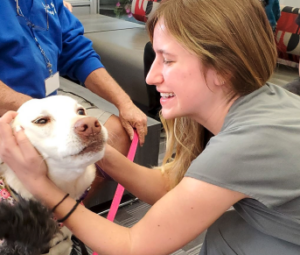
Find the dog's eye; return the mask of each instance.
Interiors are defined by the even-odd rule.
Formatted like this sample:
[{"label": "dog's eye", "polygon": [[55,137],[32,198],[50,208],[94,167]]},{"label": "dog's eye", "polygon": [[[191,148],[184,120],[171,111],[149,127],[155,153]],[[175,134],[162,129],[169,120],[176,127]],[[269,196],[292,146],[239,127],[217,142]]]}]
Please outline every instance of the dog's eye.
[{"label": "dog's eye", "polygon": [[49,118],[40,118],[36,120],[33,122],[36,124],[44,125],[46,124],[51,120]]},{"label": "dog's eye", "polygon": [[85,112],[85,110],[81,108],[77,110],[78,115],[86,115]]}]

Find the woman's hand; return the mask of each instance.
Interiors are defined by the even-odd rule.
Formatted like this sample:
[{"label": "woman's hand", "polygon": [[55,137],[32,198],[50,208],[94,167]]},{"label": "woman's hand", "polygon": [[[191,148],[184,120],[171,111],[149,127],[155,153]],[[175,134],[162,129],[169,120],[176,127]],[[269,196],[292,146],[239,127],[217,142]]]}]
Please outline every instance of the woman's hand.
[{"label": "woman's hand", "polygon": [[47,166],[45,162],[41,156],[32,145],[26,136],[22,127],[17,127],[14,133],[10,124],[18,114],[15,112],[9,111],[0,118],[0,159],[10,167],[15,173],[19,179],[28,190],[34,195],[35,193],[35,189],[39,187],[43,182],[49,180],[47,176]]}]

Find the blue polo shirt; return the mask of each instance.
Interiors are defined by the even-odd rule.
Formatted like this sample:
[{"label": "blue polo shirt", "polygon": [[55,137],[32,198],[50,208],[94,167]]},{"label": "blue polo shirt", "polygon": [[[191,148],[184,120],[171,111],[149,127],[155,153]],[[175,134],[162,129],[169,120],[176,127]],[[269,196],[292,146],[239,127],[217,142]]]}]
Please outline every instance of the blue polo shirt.
[{"label": "blue polo shirt", "polygon": [[[62,76],[66,75],[73,79],[84,83],[88,75],[96,69],[103,67],[98,54],[93,50],[91,41],[83,36],[84,31],[83,27],[76,17],[65,8],[62,0],[19,0],[19,4],[23,17],[17,15],[15,0],[5,0],[0,2],[0,80],[13,89],[17,91],[31,96],[35,98],[41,98],[45,97],[45,89],[44,80],[50,76],[47,66],[45,56],[52,66],[53,73],[59,71]],[[40,53],[42,49],[45,54]],[[34,28],[30,27],[33,23]]]},{"label": "blue polo shirt", "polygon": [[268,3],[265,8],[265,11],[268,18],[269,22],[273,29],[276,27],[277,23],[281,15],[280,6],[279,0],[269,0]]}]

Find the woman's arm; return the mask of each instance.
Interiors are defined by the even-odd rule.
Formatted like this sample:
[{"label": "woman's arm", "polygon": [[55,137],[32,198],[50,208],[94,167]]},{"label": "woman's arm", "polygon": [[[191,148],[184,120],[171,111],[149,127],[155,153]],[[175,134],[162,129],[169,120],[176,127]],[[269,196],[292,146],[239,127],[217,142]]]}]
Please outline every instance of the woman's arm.
[{"label": "woman's arm", "polygon": [[[209,184],[186,176],[177,186],[158,201],[138,223],[131,228],[126,228],[113,223],[102,217],[97,215],[80,205],[64,223],[76,236],[92,249],[100,254],[111,254],[138,255],[169,254],[177,250],[195,238],[206,229],[216,220],[232,205],[245,197],[243,194]],[[44,180],[35,184],[35,195],[51,209],[66,195],[61,191],[49,180]],[[72,209],[75,204],[74,199],[68,198],[56,209],[56,216],[58,219],[63,218]]]},{"label": "woman's arm", "polygon": [[153,204],[168,192],[169,186],[169,180],[166,176],[162,174],[160,170],[147,168],[139,165],[130,161],[116,150],[112,146],[106,146],[105,156],[102,160],[98,162],[99,166],[116,181],[124,186],[126,190],[130,192],[140,199],[144,201],[149,204]]}]

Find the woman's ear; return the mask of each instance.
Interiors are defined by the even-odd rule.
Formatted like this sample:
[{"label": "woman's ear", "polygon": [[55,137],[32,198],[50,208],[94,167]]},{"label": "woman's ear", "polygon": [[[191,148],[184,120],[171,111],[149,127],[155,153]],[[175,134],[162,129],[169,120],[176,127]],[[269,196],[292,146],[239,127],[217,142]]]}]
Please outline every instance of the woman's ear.
[{"label": "woman's ear", "polygon": [[226,84],[226,82],[224,78],[219,75],[216,75],[215,78],[215,85],[218,86],[222,86]]}]

